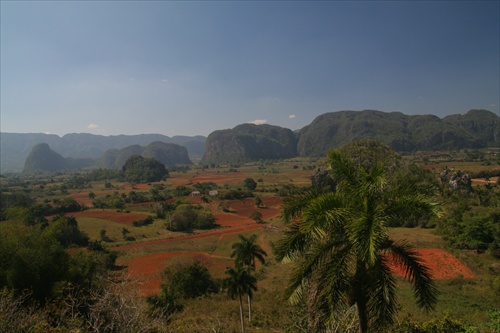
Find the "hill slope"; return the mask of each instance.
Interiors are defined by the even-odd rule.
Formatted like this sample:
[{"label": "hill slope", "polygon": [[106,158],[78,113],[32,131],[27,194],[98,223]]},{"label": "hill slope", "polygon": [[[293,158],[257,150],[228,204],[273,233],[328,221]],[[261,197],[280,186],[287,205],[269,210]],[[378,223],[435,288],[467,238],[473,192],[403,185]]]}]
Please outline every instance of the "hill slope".
[{"label": "hill slope", "polygon": [[364,139],[373,139],[384,143],[396,150],[402,152],[408,152],[416,150],[436,150],[474,148],[480,148],[500,145],[500,121],[498,116],[488,110],[472,110],[464,115],[452,115],[442,119],[433,115],[418,115],[410,116],[397,112],[389,113],[372,110],[362,111],[343,111],[328,113],[319,116],[309,125],[298,131],[299,138],[297,149],[300,156],[323,156],[331,149],[347,143]]},{"label": "hill slope", "polygon": [[121,149],[133,145],[147,146],[151,143],[158,141],[178,144],[187,148],[190,158],[200,158],[203,156],[206,137],[202,136],[178,136],[170,137],[158,134],[125,135],[109,136],[105,136],[81,133],[79,134],[68,134],[61,137],[52,134],[32,133],[0,133],[0,168],[1,172],[18,172],[23,170],[24,164],[27,157],[35,145],[41,143],[46,143],[54,150],[66,158],[70,157],[75,159],[88,158],[96,159],[103,155],[108,149]]},{"label": "hill slope", "polygon": [[172,166],[178,164],[193,164],[189,158],[186,147],[171,143],[160,142],[156,141],[145,147],[138,145],[133,145],[119,150],[115,149],[108,150],[97,160],[88,158],[84,159],[65,158],[50,148],[47,143],[38,144],[34,146],[25,163],[24,173],[51,172],[74,169],[87,168],[121,169],[127,160],[133,155],[139,155],[150,158],[154,158],[161,162],[167,166]]},{"label": "hill slope", "polygon": [[296,139],[294,134],[290,129],[269,125],[242,124],[230,129],[216,131],[210,134],[207,138],[205,146],[205,154],[202,160],[203,163],[221,163],[240,162],[252,160],[266,159],[289,158],[297,155],[296,148]]}]

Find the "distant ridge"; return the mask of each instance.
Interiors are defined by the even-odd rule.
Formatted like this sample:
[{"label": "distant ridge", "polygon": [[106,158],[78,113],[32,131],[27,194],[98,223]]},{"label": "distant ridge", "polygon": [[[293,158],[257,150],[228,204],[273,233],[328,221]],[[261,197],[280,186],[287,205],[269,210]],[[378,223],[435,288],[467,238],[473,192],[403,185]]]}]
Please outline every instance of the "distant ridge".
[{"label": "distant ridge", "polygon": [[474,109],[463,115],[457,114],[440,118],[434,115],[408,115],[398,112],[386,112],[374,110],[330,112],[320,115],[308,125],[294,132],[288,129],[271,125],[242,124],[230,129],[213,131],[207,138],[203,136],[178,136],[170,137],[158,134],[104,136],[88,134],[68,134],[62,137],[48,134],[32,134],[0,133],[0,172],[19,172],[23,170],[26,159],[34,146],[40,143],[46,143],[52,149],[63,157],[76,159],[89,158],[96,159],[100,157],[103,164],[115,163],[120,164],[126,154],[118,150],[136,145],[143,147],[155,142],[174,143],[186,147],[190,160],[197,160],[203,158],[203,163],[223,163],[233,161],[286,158],[297,156],[324,156],[329,150],[351,142],[363,139],[371,139],[379,141],[400,152],[408,152],[424,150],[475,149],[500,146],[500,117],[491,111]]},{"label": "distant ridge", "polygon": [[300,156],[324,156],[330,149],[338,147],[350,142],[366,139],[373,139],[381,142],[400,152],[408,152],[420,150],[474,149],[500,146],[500,118],[492,112],[485,110],[471,110],[464,115],[451,115],[442,119],[433,115],[407,115],[397,112],[390,113],[374,110],[366,110],[362,111],[343,111],[327,113],[319,116],[309,125],[301,129],[298,133],[298,140],[297,151]]},{"label": "distant ridge", "polygon": [[149,158],[153,158],[161,162],[167,166],[182,165],[188,165],[193,163],[188,157],[187,148],[176,144],[156,141],[145,147],[134,145],[119,150],[115,149],[109,150],[98,159],[93,159],[87,158],[83,159],[65,158],[50,148],[48,144],[44,143],[35,145],[26,160],[23,173],[53,172],[78,169],[89,168],[121,169],[127,160],[134,155],[138,155]]},{"label": "distant ridge", "polygon": [[77,159],[86,158],[97,159],[109,149],[121,149],[133,145],[145,146],[157,141],[177,144],[187,148],[190,159],[198,159],[203,156],[206,137],[202,136],[176,136],[170,137],[158,134],[123,135],[109,136],[96,135],[84,133],[79,133],[67,134],[61,137],[53,134],[33,133],[0,133],[0,172],[22,172],[26,159],[34,146],[40,143],[46,143],[55,151],[65,158],[72,158]]}]

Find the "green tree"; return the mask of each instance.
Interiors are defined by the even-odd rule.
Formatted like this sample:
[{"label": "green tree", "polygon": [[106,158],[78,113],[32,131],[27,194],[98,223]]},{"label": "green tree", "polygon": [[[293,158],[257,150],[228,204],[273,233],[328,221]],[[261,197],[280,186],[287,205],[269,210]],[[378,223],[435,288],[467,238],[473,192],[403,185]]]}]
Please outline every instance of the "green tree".
[{"label": "green tree", "polygon": [[0,232],[0,289],[5,287],[17,291],[15,292],[30,291],[31,297],[40,302],[44,302],[46,298],[50,296],[52,289],[56,283],[66,278],[70,259],[70,257],[68,253],[52,233],[43,231],[39,226],[27,227],[23,225],[16,225],[11,228],[3,228]]},{"label": "green tree", "polygon": [[428,270],[415,252],[404,242],[396,242],[390,239],[387,230],[389,225],[394,225],[395,221],[423,214],[437,213],[437,205],[419,191],[417,182],[387,182],[387,168],[376,161],[364,165],[352,158],[338,151],[331,151],[328,156],[329,172],[336,184],[334,191],[310,190],[295,198],[286,200],[283,215],[290,225],[289,230],[277,246],[277,259],[282,262],[295,261],[296,265],[286,294],[293,304],[305,300],[308,309],[310,330],[317,331],[336,320],[336,316],[355,305],[357,309],[360,332],[377,331],[392,323],[397,311],[396,281],[389,266],[389,258],[404,268],[408,280],[412,283],[417,304],[424,309],[433,309],[437,299],[437,290]]},{"label": "green tree", "polygon": [[168,176],[168,171],[164,164],[153,158],[145,158],[141,156],[137,155],[133,155],[127,160],[122,168],[125,180],[131,183],[146,183],[150,182],[159,181]]},{"label": "green tree", "polygon": [[255,270],[255,258],[263,264],[265,263],[265,257],[267,254],[260,245],[256,244],[257,235],[253,234],[248,238],[242,235],[239,235],[239,241],[232,245],[233,252],[231,254],[231,258],[235,258],[235,262],[237,265],[240,264],[246,266],[251,270]]},{"label": "green tree", "polygon": [[256,195],[254,199],[254,204],[255,202],[256,207],[260,207],[262,204],[262,200],[260,196]]},{"label": "green tree", "polygon": [[251,213],[249,217],[253,220],[257,222],[258,223],[263,223],[264,221],[262,219],[263,216],[261,212],[257,211],[255,211]]},{"label": "green tree", "polygon": [[247,268],[240,266],[235,267],[237,268],[227,268],[225,272],[228,276],[225,280],[225,286],[226,286],[228,295],[233,299],[238,298],[240,311],[240,316],[242,333],[246,332],[245,331],[243,309],[243,305],[242,298],[244,294],[253,295],[253,291],[257,291],[256,282],[256,278],[250,274]]},{"label": "green tree", "polygon": [[[247,267],[250,272],[255,270],[255,259],[259,260],[263,264],[266,262],[264,257],[268,255],[256,242],[258,236],[254,234],[248,238],[242,235],[239,235],[239,242],[233,244],[232,247],[233,251],[230,258],[235,258],[235,262],[236,266],[243,265]],[[252,293],[247,293],[248,298],[249,316],[249,321],[253,320],[252,319],[252,304],[251,306]]]},{"label": "green tree", "polygon": [[182,299],[191,299],[206,295],[216,291],[216,285],[207,268],[197,261],[192,264],[187,266],[183,265],[178,266],[174,265],[165,269],[161,276],[163,280],[160,293],[148,298],[148,302],[155,308],[161,310],[164,314],[169,315],[182,309]]},{"label": "green tree", "polygon": [[257,184],[253,178],[246,178],[244,181],[244,185],[248,190],[252,191],[256,189],[257,185]]},{"label": "green tree", "polygon": [[129,237],[127,236],[130,232],[127,228],[123,227],[121,230],[122,236],[125,241],[129,240]]},{"label": "green tree", "polygon": [[173,295],[180,298],[189,299],[196,298],[211,293],[215,291],[215,284],[207,268],[198,261],[195,261],[194,263],[186,267],[176,270],[166,269],[163,274],[164,279],[163,288],[169,289]]},{"label": "green tree", "polygon": [[78,228],[78,224],[76,219],[72,216],[59,215],[59,216],[54,217],[48,227],[43,230],[43,234],[50,234],[54,236],[64,247],[69,247],[70,245],[83,246],[87,246],[89,241],[89,237],[83,232]]}]

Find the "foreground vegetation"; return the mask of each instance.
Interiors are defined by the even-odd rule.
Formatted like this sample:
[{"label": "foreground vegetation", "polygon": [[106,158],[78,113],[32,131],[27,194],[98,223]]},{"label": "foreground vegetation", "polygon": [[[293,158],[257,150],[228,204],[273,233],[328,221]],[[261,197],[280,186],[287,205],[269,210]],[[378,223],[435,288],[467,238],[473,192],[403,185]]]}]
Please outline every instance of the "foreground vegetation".
[{"label": "foreground vegetation", "polygon": [[[281,242],[288,227],[279,216],[260,219],[259,229],[180,242],[143,245],[149,242],[225,229],[218,225],[216,214],[238,217],[232,205],[236,202],[254,203],[254,210],[266,213],[266,199],[278,197],[285,202],[299,196],[307,188],[321,186],[331,192],[337,184],[322,167],[326,166],[322,160],[295,159],[251,164],[170,169],[166,179],[146,185],[124,182],[106,170],[68,174],[41,174],[26,178],[16,175],[2,175],[0,218],[0,331],[37,332],[206,332],[262,331],[307,332],[312,312],[305,299],[292,306],[284,297],[293,264],[278,263],[273,247]],[[411,298],[412,286],[397,276],[393,282],[398,291],[394,295],[399,302],[391,331],[410,332],[492,332],[498,331],[500,290],[498,254],[500,234],[500,190],[497,178],[498,162],[487,152],[480,158],[466,162],[470,152],[465,152],[455,161],[434,159],[434,155],[416,155],[399,158],[396,170],[408,167],[409,173],[394,175],[406,181],[417,181],[429,190],[433,188],[442,207],[443,217],[409,214],[404,220],[392,221],[388,233],[396,242],[406,238],[408,244],[418,247],[448,249],[475,273],[474,280],[461,277],[433,281],[440,293],[433,311],[421,311]],[[194,250],[210,254],[219,264],[207,262],[202,256],[191,258],[180,256],[167,260],[160,292],[145,298],[136,280],[121,264],[146,253],[187,252]],[[354,332],[359,330],[358,316],[354,308],[347,308],[335,323],[322,330],[330,332]],[[267,254],[263,263],[245,260],[236,253],[242,241],[251,239]],[[117,214],[120,218],[116,221],[88,216],[88,212]],[[243,276],[250,283],[244,288],[233,288],[229,282]],[[192,221],[208,221],[208,224],[192,224],[181,230],[176,227]],[[134,250],[112,251],[123,245],[138,245]],[[191,180],[210,174],[214,179],[199,182]],[[454,163],[475,180],[471,181],[455,168]],[[414,166],[407,162],[425,164],[427,169]],[[242,312],[249,315],[242,328]],[[363,164],[374,162],[364,154]],[[192,281],[205,281],[198,289]],[[192,191],[198,191],[201,196],[191,197]],[[125,223],[124,216],[130,216],[130,221]],[[208,194],[216,189],[217,195]]]}]

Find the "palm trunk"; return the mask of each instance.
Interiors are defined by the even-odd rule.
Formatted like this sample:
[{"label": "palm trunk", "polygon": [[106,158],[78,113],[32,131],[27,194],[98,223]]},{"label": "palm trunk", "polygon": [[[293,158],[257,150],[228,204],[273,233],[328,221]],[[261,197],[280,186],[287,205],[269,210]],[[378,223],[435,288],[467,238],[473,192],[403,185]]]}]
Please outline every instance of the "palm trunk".
[{"label": "palm trunk", "polygon": [[248,295],[248,299],[249,313],[249,323],[251,323],[252,317],[252,308],[251,299],[250,295]]},{"label": "palm trunk", "polygon": [[239,299],[240,311],[240,315],[241,323],[242,333],[245,333],[244,320],[243,310],[242,299],[241,293],[239,293]]},{"label": "palm trunk", "polygon": [[366,303],[364,299],[362,300],[357,302],[358,317],[359,323],[359,332],[362,333],[367,333],[368,331],[368,320],[366,311],[367,311],[366,307]]},{"label": "palm trunk", "polygon": [[353,290],[354,300],[356,304],[358,313],[359,329],[360,333],[368,333],[368,322],[367,305],[368,301],[365,288],[364,279],[366,275],[366,271],[363,263],[358,260],[357,264],[357,268],[355,276],[353,286],[352,284]]}]

